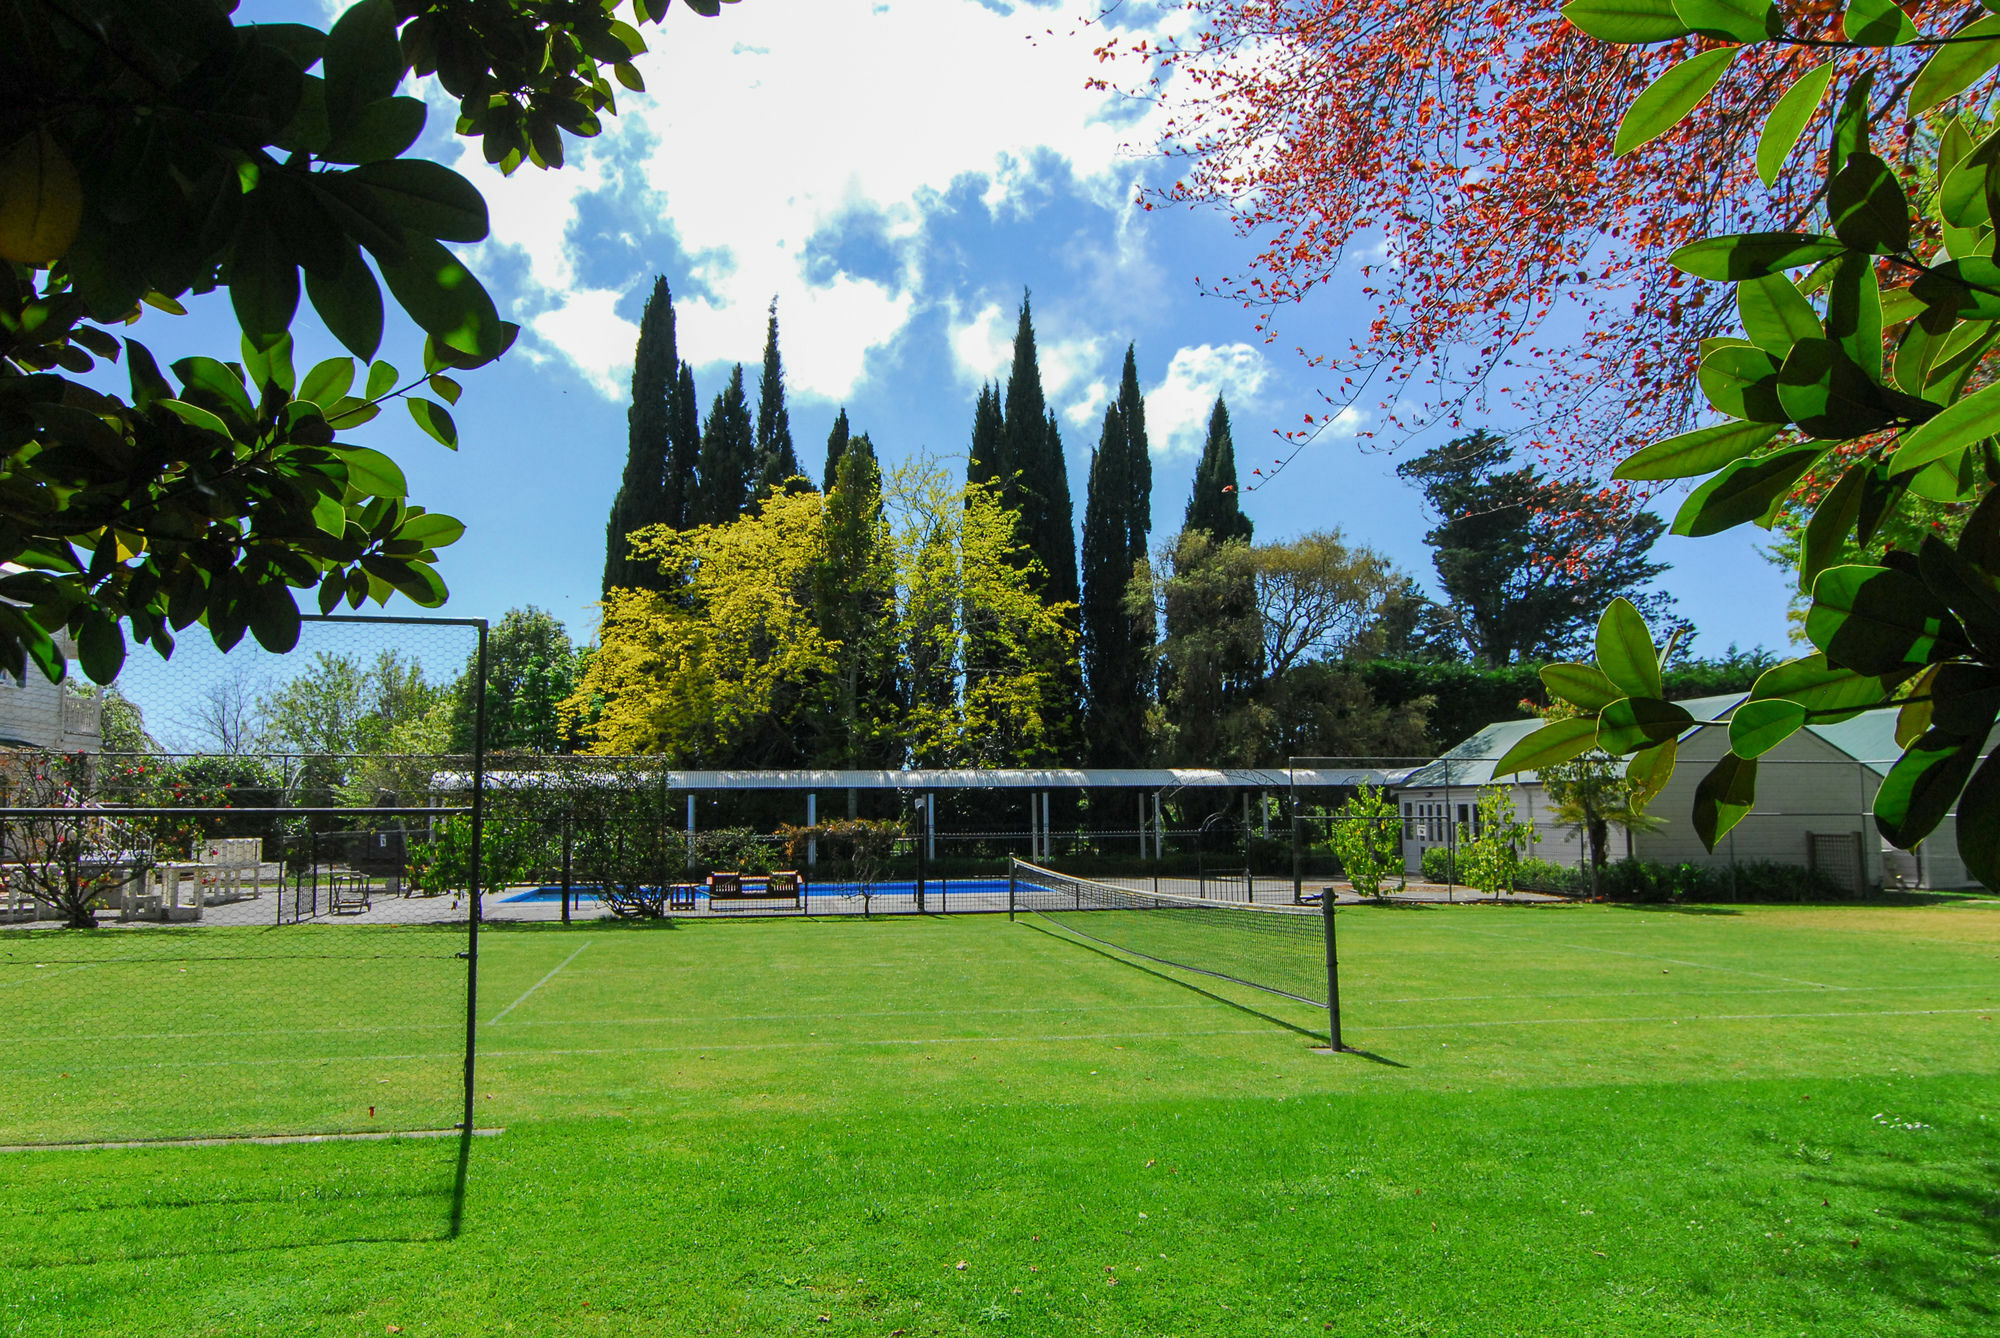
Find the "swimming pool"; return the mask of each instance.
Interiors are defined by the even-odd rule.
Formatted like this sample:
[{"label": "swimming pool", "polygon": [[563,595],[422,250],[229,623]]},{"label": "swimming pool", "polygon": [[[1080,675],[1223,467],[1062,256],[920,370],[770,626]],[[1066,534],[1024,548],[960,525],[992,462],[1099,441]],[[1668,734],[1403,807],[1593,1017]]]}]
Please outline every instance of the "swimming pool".
[{"label": "swimming pool", "polygon": [[[925,897],[985,895],[1006,895],[1009,886],[1008,879],[934,879],[926,879]],[[512,893],[499,899],[506,903],[542,903],[561,902],[563,893],[559,886],[543,886]],[[807,888],[809,898],[856,896],[862,889],[851,883],[809,881]],[[903,880],[875,884],[870,890],[873,896],[914,896],[916,889],[915,881]],[[572,902],[599,900],[597,891],[578,885],[571,892]],[[705,902],[707,893],[698,891],[697,896]]]}]

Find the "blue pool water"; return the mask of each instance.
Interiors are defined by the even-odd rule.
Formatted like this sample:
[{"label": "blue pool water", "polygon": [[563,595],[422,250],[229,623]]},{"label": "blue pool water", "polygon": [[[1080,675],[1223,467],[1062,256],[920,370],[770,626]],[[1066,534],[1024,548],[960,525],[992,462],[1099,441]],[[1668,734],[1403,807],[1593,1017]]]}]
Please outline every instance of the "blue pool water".
[{"label": "blue pool water", "polygon": [[[1007,879],[929,879],[926,883],[926,897],[981,894],[1005,896],[1009,887]],[[501,899],[505,903],[560,902],[563,894],[559,886],[545,886],[513,893]],[[859,891],[853,884],[812,882],[808,889],[810,898],[852,896]],[[874,895],[915,895],[915,882],[906,880],[877,883],[872,890]],[[579,886],[572,889],[572,902],[599,900],[595,891]],[[698,893],[702,900],[706,900],[706,893]]]}]

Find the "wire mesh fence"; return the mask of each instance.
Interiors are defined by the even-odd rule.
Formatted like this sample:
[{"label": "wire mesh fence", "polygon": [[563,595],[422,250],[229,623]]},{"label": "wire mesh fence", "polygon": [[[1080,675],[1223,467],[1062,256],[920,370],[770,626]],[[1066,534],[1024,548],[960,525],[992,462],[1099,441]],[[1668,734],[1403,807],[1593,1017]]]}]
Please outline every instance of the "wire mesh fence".
[{"label": "wire mesh fence", "polygon": [[246,643],[225,656],[201,635],[185,636],[168,662],[138,651],[106,690],[31,681],[0,686],[0,1002],[0,1145],[450,1130],[463,1121],[471,1051],[467,1022],[477,929],[467,888],[426,887],[409,877],[411,847],[446,823],[470,824],[465,796],[436,790],[433,777],[478,770],[479,624],[427,620],[305,620],[296,650],[277,656]]}]

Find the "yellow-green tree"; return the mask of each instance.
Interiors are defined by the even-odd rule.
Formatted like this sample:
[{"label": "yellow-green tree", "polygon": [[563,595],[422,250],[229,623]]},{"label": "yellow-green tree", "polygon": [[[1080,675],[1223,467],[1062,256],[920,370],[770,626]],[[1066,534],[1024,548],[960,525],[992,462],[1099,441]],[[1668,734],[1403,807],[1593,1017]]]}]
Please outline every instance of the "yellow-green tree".
[{"label": "yellow-green tree", "polygon": [[1062,674],[1074,656],[1073,603],[1047,603],[1036,589],[1041,578],[1017,538],[1018,516],[1004,508],[994,484],[954,484],[949,472],[930,459],[917,459],[892,473],[884,494],[892,520],[908,691],[904,731],[914,760],[927,765],[1007,765],[1055,760],[1070,707]]},{"label": "yellow-green tree", "polygon": [[757,761],[743,750],[825,691],[838,649],[825,637],[814,614],[814,575],[824,557],[823,498],[817,493],[772,496],[738,521],[683,531],[653,526],[633,533],[634,553],[676,577],[674,595],[615,589],[605,601],[599,649],[565,709],[574,719],[596,709],[596,719],[584,727],[592,751],[613,754],[660,753],[686,765]]}]

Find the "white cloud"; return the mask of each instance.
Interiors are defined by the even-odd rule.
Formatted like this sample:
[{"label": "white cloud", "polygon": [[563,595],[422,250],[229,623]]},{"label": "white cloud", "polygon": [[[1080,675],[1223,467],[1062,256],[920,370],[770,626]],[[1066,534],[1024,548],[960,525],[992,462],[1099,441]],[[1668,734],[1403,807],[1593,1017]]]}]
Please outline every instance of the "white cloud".
[{"label": "white cloud", "polygon": [[1079,427],[1088,427],[1097,420],[1110,395],[1110,387],[1105,381],[1098,380],[1093,382],[1081,392],[1081,397],[1063,411],[1063,416]]},{"label": "white cloud", "polygon": [[947,338],[953,354],[954,364],[963,379],[980,384],[998,379],[1003,381],[1011,362],[1014,321],[996,302],[985,306],[968,321],[951,321]]},{"label": "white cloud", "polygon": [[613,308],[621,294],[607,289],[577,289],[562,294],[558,305],[533,317],[524,327],[540,338],[526,348],[530,357],[538,361],[547,357],[546,348],[559,349],[589,383],[607,398],[619,398],[626,393],[638,331],[637,324],[618,316]]},{"label": "white cloud", "polygon": [[[1034,208],[1040,165],[1058,159],[1090,200],[1119,209],[1131,196],[1136,167],[1120,147],[1149,137],[1145,127],[1110,117],[1107,98],[1086,88],[1097,33],[1048,34],[1050,12],[1023,4],[1003,13],[976,0],[758,0],[707,21],[678,6],[644,34],[653,49],[638,62],[653,95],[622,95],[621,113],[595,142],[570,141],[572,165],[552,174],[525,167],[504,181],[467,145],[458,165],[485,190],[492,207],[495,243],[526,256],[526,322],[536,341],[573,362],[597,388],[611,394],[620,369],[607,350],[630,329],[598,294],[617,300],[648,280],[659,263],[647,256],[628,275],[585,274],[575,226],[579,207],[600,192],[658,222],[690,259],[695,291],[676,293],[683,353],[702,361],[755,361],[762,351],[765,306],[778,294],[789,385],[797,391],[844,398],[867,376],[868,354],[893,342],[925,302],[917,256],[926,218],[953,183],[969,176],[987,178],[986,207],[1003,216]],[[809,242],[854,218],[872,222],[874,263],[863,273],[806,260]],[[1043,372],[1057,387],[1093,374],[1094,339],[1046,348]],[[955,327],[952,350],[962,366],[993,366]],[[1009,334],[1007,313],[992,307],[974,319]]]},{"label": "white cloud", "polygon": [[1243,460],[1244,433],[1239,411],[1255,406],[1270,370],[1260,350],[1244,342],[1220,346],[1205,344],[1177,349],[1162,382],[1146,393],[1146,417],[1150,444],[1163,457],[1199,454],[1217,394],[1223,395],[1230,406],[1239,459]]}]

